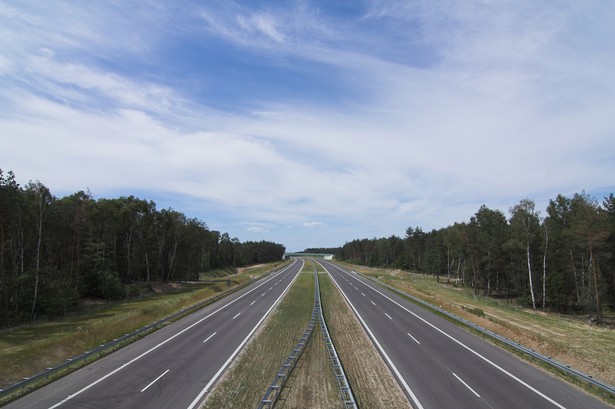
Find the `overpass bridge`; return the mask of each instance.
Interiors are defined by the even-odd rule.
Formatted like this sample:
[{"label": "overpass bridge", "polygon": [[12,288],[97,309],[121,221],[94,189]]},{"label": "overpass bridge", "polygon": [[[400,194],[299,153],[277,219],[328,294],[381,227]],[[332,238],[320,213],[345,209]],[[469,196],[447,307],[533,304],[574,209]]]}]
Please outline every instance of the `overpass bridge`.
[{"label": "overpass bridge", "polygon": [[285,253],[284,255],[284,259],[287,259],[293,257],[305,257],[322,258],[326,260],[331,260],[335,257],[334,256],[333,254],[320,253],[314,253],[296,252],[293,252],[289,253]]}]

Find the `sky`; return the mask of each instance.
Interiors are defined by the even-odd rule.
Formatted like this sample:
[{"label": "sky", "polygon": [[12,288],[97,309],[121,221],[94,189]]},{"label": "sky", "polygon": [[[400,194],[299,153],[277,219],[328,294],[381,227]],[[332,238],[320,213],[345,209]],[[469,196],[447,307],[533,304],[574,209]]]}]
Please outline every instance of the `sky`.
[{"label": "sky", "polygon": [[355,239],[404,235],[409,225],[431,230],[466,221],[483,205],[505,212],[524,198],[532,198],[543,215],[549,199],[583,191],[600,201],[615,188],[615,1],[364,0],[122,1],[0,0],[0,170],[13,170],[20,185],[38,179],[58,198],[88,188],[97,199],[132,195],[156,202],[158,209],[170,207],[243,241],[266,240],[284,244],[289,251],[338,246]]}]

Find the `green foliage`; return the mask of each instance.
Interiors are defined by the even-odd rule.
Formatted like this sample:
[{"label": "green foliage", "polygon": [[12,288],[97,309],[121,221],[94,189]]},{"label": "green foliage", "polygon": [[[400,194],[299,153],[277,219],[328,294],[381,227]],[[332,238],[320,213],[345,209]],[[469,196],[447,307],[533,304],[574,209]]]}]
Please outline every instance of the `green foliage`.
[{"label": "green foliage", "polygon": [[97,270],[88,273],[85,277],[85,293],[88,298],[98,298],[108,300],[117,300],[125,298],[128,293],[128,289],[119,279],[116,273],[110,270]]},{"label": "green foliage", "polygon": [[603,200],[602,207],[595,200],[583,192],[569,197],[559,195],[549,202],[544,219],[536,209],[533,200],[524,199],[510,209],[510,217],[508,221],[503,212],[482,206],[468,221],[428,232],[423,231],[420,227],[408,227],[404,238],[395,237],[354,240],[347,243],[335,253],[337,258],[351,263],[375,267],[389,267],[446,277],[445,282],[453,282],[474,289],[475,294],[481,292],[485,295],[510,300],[514,299],[523,304],[563,312],[580,312],[596,316],[599,322],[604,306],[615,310],[615,196],[611,194]]},{"label": "green foliage", "polygon": [[153,281],[179,281],[198,280],[201,273],[217,269],[232,268],[254,263],[264,263],[282,258],[285,250],[282,245],[265,241],[242,243],[228,234],[210,230],[204,222],[172,209],[157,210],[154,202],[139,199],[134,196],[95,200],[89,192],[80,191],[62,198],[55,198],[41,182],[30,182],[23,188],[18,185],[12,172],[4,174],[0,168],[0,321],[3,326],[43,317],[52,317],[76,308],[84,297],[112,300],[139,295]]}]

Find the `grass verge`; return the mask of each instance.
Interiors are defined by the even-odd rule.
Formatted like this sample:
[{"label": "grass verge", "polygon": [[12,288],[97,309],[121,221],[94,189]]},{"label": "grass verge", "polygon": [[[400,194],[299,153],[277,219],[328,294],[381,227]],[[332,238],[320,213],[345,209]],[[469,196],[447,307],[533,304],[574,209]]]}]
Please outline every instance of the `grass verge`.
[{"label": "grass verge", "polygon": [[[475,296],[472,290],[443,283],[438,283],[436,277],[416,274],[398,270],[373,269],[357,266],[347,266],[421,299],[536,351],[612,385],[615,384],[615,329],[605,326],[597,326],[587,322],[584,317],[530,310],[506,301],[483,296]],[[566,377],[570,381],[580,385],[611,403],[615,403],[615,398],[596,391],[573,379]],[[547,369],[553,369],[540,364]]]},{"label": "grass verge", "polygon": [[324,315],[332,338],[356,400],[358,407],[363,408],[385,409],[396,408],[410,408],[410,404],[400,387],[345,300],[333,282],[328,274],[321,274],[319,278],[321,291],[321,299]]},{"label": "grass verge", "polygon": [[312,267],[306,264],[308,273],[301,273],[280,303],[263,324],[221,379],[210,393],[201,407],[206,408],[252,408],[257,407],[282,364],[303,334],[310,320],[314,297],[313,272]]},{"label": "grass verge", "polygon": [[[183,309],[219,294],[228,289],[225,283],[195,283],[181,285],[174,289],[167,288],[167,293],[144,296],[140,299],[118,303],[86,306],[82,312],[70,315],[61,320],[0,330],[0,385],[7,386],[15,383],[26,377],[39,373],[47,368],[77,356],[102,344],[143,327]],[[255,273],[248,270],[244,273],[231,276],[232,288],[250,280]],[[269,270],[273,269],[277,265],[269,265]]]}]

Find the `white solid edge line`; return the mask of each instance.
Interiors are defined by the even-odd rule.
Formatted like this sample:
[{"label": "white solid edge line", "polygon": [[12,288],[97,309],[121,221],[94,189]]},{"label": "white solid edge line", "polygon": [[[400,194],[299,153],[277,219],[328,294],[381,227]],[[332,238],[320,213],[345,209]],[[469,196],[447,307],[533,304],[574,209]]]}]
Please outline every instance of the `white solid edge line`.
[{"label": "white solid edge line", "polygon": [[[205,386],[203,390],[200,392],[187,409],[192,409],[199,403],[202,398],[209,390],[209,389],[226,368],[232,361],[238,353],[240,351],[260,325],[274,308],[292,285],[299,275],[297,274],[272,305],[237,348],[212,378]],[[303,269],[304,262],[302,258],[302,265],[299,272]]]},{"label": "white solid edge line", "polygon": [[332,278],[334,283],[338,288],[344,297],[351,307],[355,314],[361,322],[363,326],[366,330],[379,350],[402,384],[402,385],[406,390],[413,401],[416,405],[416,409],[424,409],[411,389],[404,379],[395,365],[385,351],[379,342],[349,299],[336,281],[333,277],[328,271],[325,266],[323,266],[327,272]]},{"label": "white solid edge line", "polygon": [[[483,360],[530,390],[537,394],[557,407],[561,409],[566,409],[566,408],[546,395],[536,389],[522,380],[474,350],[455,338],[434,325],[389,297],[367,283],[360,280],[356,277],[353,277],[362,283],[406,311],[445,336]],[[351,273],[343,272],[347,274],[352,277]]]},{"label": "white solid edge line", "polygon": [[54,405],[48,409],[55,409],[68,401],[113,375],[122,369],[133,363],[180,335],[197,325],[218,312],[242,298],[271,280],[294,265],[295,263],[291,264],[277,274],[250,290],[201,319],[187,327],[160,343],[136,357],[88,385]]},{"label": "white solid edge line", "polygon": [[145,391],[146,390],[160,379],[170,371],[168,368],[165,372],[164,372],[158,377],[149,384],[144,388],[140,391],[141,393]]}]

